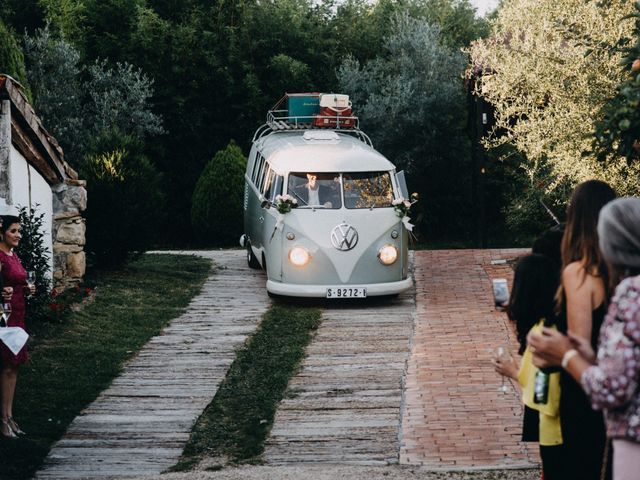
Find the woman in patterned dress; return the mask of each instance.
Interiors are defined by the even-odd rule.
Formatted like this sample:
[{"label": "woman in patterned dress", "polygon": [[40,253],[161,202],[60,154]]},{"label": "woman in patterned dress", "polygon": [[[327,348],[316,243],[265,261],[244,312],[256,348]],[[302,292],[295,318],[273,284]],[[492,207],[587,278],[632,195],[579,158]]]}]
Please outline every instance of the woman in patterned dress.
[{"label": "woman in patterned dress", "polygon": [[598,231],[601,252],[609,267],[611,283],[615,291],[599,335],[597,357],[588,340],[570,333],[566,336],[549,329],[544,329],[542,334],[531,334],[528,338],[529,346],[534,349],[536,361],[541,363],[559,365],[581,384],[595,410],[604,410],[608,437],[613,440],[613,480],[637,480],[640,469],[640,198],[624,198],[613,201],[602,209],[598,223]]},{"label": "woman in patterned dress", "polygon": [[[5,288],[12,287],[11,304],[11,313],[7,321],[8,326],[25,328],[25,290],[29,293],[34,293],[35,287],[28,289],[26,281],[27,274],[14,250],[18,245],[21,239],[21,228],[19,218],[14,216],[2,216],[2,224],[0,228],[0,261],[2,276]],[[19,366],[27,361],[28,357],[26,344],[15,356],[4,344],[0,344],[0,358],[1,362],[0,379],[0,391],[1,403],[0,408],[1,418],[0,433],[6,438],[12,438],[24,433],[13,418],[12,410]]]}]

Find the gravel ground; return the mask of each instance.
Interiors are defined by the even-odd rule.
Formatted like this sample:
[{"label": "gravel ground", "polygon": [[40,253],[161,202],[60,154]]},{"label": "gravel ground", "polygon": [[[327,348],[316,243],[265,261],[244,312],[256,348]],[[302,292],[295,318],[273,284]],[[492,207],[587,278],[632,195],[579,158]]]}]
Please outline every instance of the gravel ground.
[{"label": "gravel ground", "polygon": [[215,471],[195,471],[180,473],[164,474],[159,476],[135,477],[139,480],[269,480],[334,480],[338,479],[361,480],[373,480],[377,479],[388,480],[540,480],[540,471],[536,469],[518,470],[443,471],[439,472],[418,467],[404,466],[382,466],[378,467],[368,466],[336,465],[298,465],[294,466],[250,466],[228,467]]}]

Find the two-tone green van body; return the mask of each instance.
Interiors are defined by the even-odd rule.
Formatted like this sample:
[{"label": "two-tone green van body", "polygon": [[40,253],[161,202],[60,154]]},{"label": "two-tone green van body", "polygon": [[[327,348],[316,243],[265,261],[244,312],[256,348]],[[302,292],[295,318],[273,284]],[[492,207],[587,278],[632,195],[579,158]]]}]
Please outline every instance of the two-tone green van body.
[{"label": "two-tone green van body", "polygon": [[[267,292],[278,295],[308,297],[351,298],[397,294],[412,286],[408,260],[408,231],[392,205],[392,201],[408,197],[403,175],[396,175],[395,166],[372,147],[369,138],[359,130],[283,129],[263,128],[256,133],[249,156],[245,179],[244,202],[244,233],[240,244],[246,247],[249,266],[267,270]],[[284,196],[296,207],[285,213],[279,212],[278,205]]]}]

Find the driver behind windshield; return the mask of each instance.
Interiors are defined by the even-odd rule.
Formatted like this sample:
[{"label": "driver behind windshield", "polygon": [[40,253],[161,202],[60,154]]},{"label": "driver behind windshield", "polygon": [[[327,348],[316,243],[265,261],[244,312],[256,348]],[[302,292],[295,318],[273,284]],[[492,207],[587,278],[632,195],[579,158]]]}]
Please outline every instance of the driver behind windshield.
[{"label": "driver behind windshield", "polygon": [[294,187],[292,193],[301,202],[303,206],[321,207],[328,208],[340,208],[340,204],[339,183],[332,179],[319,179],[317,173],[310,172],[306,174],[306,182]]}]

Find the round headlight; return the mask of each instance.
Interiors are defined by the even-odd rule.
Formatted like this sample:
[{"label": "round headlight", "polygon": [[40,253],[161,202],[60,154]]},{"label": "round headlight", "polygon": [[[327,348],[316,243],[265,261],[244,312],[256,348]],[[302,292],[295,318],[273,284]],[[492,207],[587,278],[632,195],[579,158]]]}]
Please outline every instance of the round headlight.
[{"label": "round headlight", "polygon": [[390,265],[394,263],[397,259],[398,255],[398,251],[396,247],[392,245],[385,245],[380,249],[378,253],[378,257],[381,263],[385,265]]},{"label": "round headlight", "polygon": [[307,264],[310,259],[310,255],[308,251],[303,247],[298,246],[291,249],[289,253],[289,259],[292,264],[296,266],[303,266]]}]

